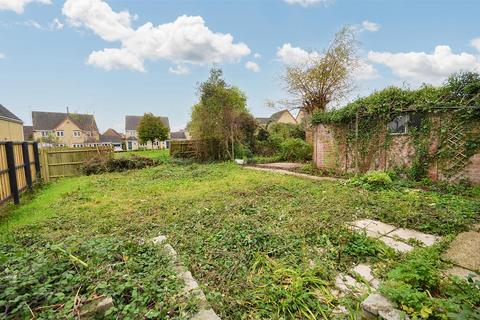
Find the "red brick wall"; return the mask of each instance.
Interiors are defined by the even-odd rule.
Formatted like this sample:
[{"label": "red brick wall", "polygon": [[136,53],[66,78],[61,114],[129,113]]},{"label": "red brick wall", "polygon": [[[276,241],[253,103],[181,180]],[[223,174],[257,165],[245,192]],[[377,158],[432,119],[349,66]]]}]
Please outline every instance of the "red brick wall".
[{"label": "red brick wall", "polygon": [[[343,140],[344,135],[337,135],[336,139],[332,126],[324,125],[318,125],[313,128],[314,148],[314,155],[313,159],[317,167],[321,169],[332,169],[342,173],[349,172],[355,172],[357,165],[354,160],[355,151],[348,149],[346,138]],[[403,167],[407,168],[411,166],[415,153],[415,149],[410,137],[406,135],[394,135],[391,142],[386,150],[380,148],[372,153],[367,167],[359,165],[359,171],[376,170],[383,170],[396,167]],[[469,164],[457,175],[453,179],[464,177],[471,181],[474,184],[480,184],[480,154],[477,154],[469,159]],[[429,177],[434,180],[441,179],[445,179],[439,171],[438,164],[434,162],[430,166],[428,170]],[[435,133],[434,129],[430,139],[429,153],[433,154],[438,150],[438,137]],[[384,145],[380,141],[378,145]]]}]

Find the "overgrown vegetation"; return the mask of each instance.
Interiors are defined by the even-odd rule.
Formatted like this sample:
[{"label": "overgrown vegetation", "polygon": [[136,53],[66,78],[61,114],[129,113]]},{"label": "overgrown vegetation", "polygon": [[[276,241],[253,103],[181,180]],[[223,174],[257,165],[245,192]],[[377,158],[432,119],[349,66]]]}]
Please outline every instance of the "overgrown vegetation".
[{"label": "overgrown vegetation", "polygon": [[414,319],[478,319],[480,315],[480,281],[471,278],[467,280],[456,278],[445,278],[440,271],[443,266],[440,259],[441,245],[436,247],[414,251],[403,261],[393,268],[387,275],[386,282],[381,286],[381,291],[398,304],[401,309]]},{"label": "overgrown vegetation", "polygon": [[[405,115],[409,116],[409,129],[407,134],[411,137],[415,153],[412,165],[408,168],[403,168],[405,175],[413,179],[418,180],[425,178],[431,163],[436,160],[442,172],[448,177],[454,177],[467,163],[466,159],[456,157],[462,153],[467,158],[480,151],[480,134],[478,130],[480,119],[480,74],[468,72],[454,74],[447,79],[443,86],[437,87],[425,85],[416,90],[404,89],[391,87],[357,100],[340,109],[327,112],[318,112],[313,117],[313,124],[328,124],[334,129],[337,142],[345,141],[347,149],[355,159],[351,162],[356,164],[361,172],[365,172],[371,169],[375,154],[388,147],[392,140],[392,136],[387,133],[387,124],[399,116]],[[432,136],[438,137],[438,148],[432,152]],[[450,135],[459,133],[453,140],[459,139],[458,143],[453,143]]]},{"label": "overgrown vegetation", "polygon": [[70,237],[57,241],[44,238],[37,234],[24,233],[14,237],[15,241],[0,244],[0,314],[2,318],[22,319],[29,318],[79,318],[80,314],[89,308],[89,304],[106,297],[113,297],[114,307],[107,311],[107,318],[136,318],[157,319],[162,318],[183,319],[194,310],[194,305],[182,291],[183,285],[177,278],[169,257],[156,246],[148,243],[139,243],[139,239],[133,239],[105,236],[86,238]]},{"label": "overgrown vegetation", "polygon": [[118,172],[135,169],[141,169],[155,165],[156,161],[150,158],[146,157],[134,156],[129,157],[122,157],[118,158],[104,157],[94,157],[89,159],[83,164],[82,169],[83,173],[87,175],[97,174],[111,172]]},{"label": "overgrown vegetation", "polygon": [[300,125],[281,123],[272,123],[266,128],[259,128],[255,137],[254,148],[255,154],[266,157],[272,157],[280,161],[307,161],[311,159],[313,150],[309,144],[305,142],[305,129]]},{"label": "overgrown vegetation", "polygon": [[[332,296],[335,273],[348,271],[353,265],[361,262],[378,263],[388,268],[398,256],[378,241],[346,229],[345,222],[361,218],[370,218],[443,236],[457,233],[480,220],[480,194],[442,193],[394,187],[385,189],[367,190],[339,182],[314,182],[291,177],[247,170],[231,164],[181,164],[170,163],[144,169],[65,179],[45,187],[29,202],[25,202],[9,214],[0,224],[3,258],[1,266],[20,275],[16,279],[2,276],[0,281],[20,293],[14,304],[20,307],[20,318],[28,309],[25,302],[33,309],[63,303],[69,308],[45,309],[44,314],[59,317],[72,311],[67,304],[75,297],[79,284],[81,300],[85,302],[95,295],[114,295],[114,304],[119,307],[110,318],[127,317],[137,310],[142,314],[164,310],[173,310],[173,318],[189,310],[189,305],[176,295],[178,289],[171,278],[162,279],[171,269],[162,258],[138,241],[163,234],[177,251],[181,260],[202,285],[209,301],[223,319],[270,318],[274,315],[288,319],[307,318],[312,313],[319,319],[325,314],[330,318],[333,308],[341,302]],[[51,292],[62,292],[64,296],[44,296],[36,301],[30,294],[42,294],[41,270],[49,270],[52,265]],[[88,264],[89,268],[80,267],[62,252],[51,250],[52,246],[62,248]],[[353,296],[341,301],[354,311],[359,302]],[[60,281],[66,269],[74,277],[63,288]],[[26,295],[23,280],[32,284],[32,290]],[[144,281],[148,281],[148,290],[141,290]],[[112,286],[97,287],[105,281]],[[137,297],[133,299],[133,288],[137,288]],[[163,306],[148,301],[165,302]],[[123,291],[121,284],[129,287]],[[126,263],[123,256],[130,256]]]}]

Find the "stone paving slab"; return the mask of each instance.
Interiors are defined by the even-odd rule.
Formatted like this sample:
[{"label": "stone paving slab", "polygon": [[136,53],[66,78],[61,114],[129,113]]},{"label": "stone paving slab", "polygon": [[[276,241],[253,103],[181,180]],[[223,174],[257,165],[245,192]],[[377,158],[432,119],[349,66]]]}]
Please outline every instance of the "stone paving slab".
[{"label": "stone paving slab", "polygon": [[399,228],[389,233],[388,236],[394,238],[399,238],[403,240],[408,241],[412,239],[422,242],[425,246],[431,246],[435,244],[440,238],[434,235],[427,234],[417,231],[409,229]]},{"label": "stone paving slab", "polygon": [[412,246],[401,241],[396,240],[391,238],[387,236],[382,236],[382,237],[378,239],[380,240],[386,244],[388,246],[399,252],[404,253],[412,251],[414,248]]},{"label": "stone paving slab", "polygon": [[363,283],[358,281],[354,278],[348,275],[342,274],[338,274],[335,280],[335,286],[339,289],[342,294],[352,294],[356,296],[359,296],[368,293],[369,291],[368,287]]},{"label": "stone paving slab", "polygon": [[353,222],[349,225],[355,230],[364,230],[369,237],[376,238],[384,242],[388,246],[402,253],[408,252],[414,249],[414,247],[407,243],[411,238],[418,241],[426,246],[431,246],[441,238],[436,236],[409,229],[399,228],[395,226],[371,219],[362,219]]},{"label": "stone paving slab", "polygon": [[450,260],[456,264],[456,265],[472,271],[476,271],[480,270],[480,232],[468,231],[470,232],[466,232],[460,233],[450,245],[449,249],[442,255],[442,258]]},{"label": "stone paving slab", "polygon": [[371,293],[368,297],[361,305],[364,311],[364,318],[369,319],[376,319],[378,316],[382,319],[391,320],[399,320],[403,319],[406,320],[410,318],[399,310],[395,308],[392,302],[382,295],[378,293]]},{"label": "stone paving slab", "polygon": [[380,285],[380,281],[373,276],[371,267],[368,265],[364,264],[360,264],[356,266],[355,266],[352,271],[357,274],[359,275],[373,287],[373,288],[378,289],[379,285]]},{"label": "stone paving slab", "polygon": [[368,219],[361,219],[363,220],[358,220],[353,223],[354,227],[358,228],[359,229],[364,229],[373,232],[374,234],[385,235],[395,230],[397,228],[396,227],[379,221]]},{"label": "stone paving slab", "polygon": [[453,267],[446,270],[445,271],[446,274],[450,276],[456,276],[460,278],[468,278],[470,275],[476,281],[480,281],[480,274],[474,272],[470,270],[457,266],[453,266]]},{"label": "stone paving slab", "polygon": [[255,165],[258,167],[265,168],[278,169],[289,170],[293,170],[301,167],[304,164],[299,163],[287,162],[277,162],[275,163],[271,163],[259,164]]},{"label": "stone paving slab", "polygon": [[184,291],[188,294],[194,294],[198,298],[198,302],[199,312],[191,319],[200,320],[221,320],[218,316],[209,306],[208,302],[205,295],[200,287],[198,283],[193,277],[190,271],[189,271],[179,262],[177,257],[177,253],[171,245],[166,242],[167,237],[162,235],[152,239],[152,243],[159,245],[163,245],[164,250],[168,253],[174,265],[178,277],[182,279],[185,284]]},{"label": "stone paving slab", "polygon": [[251,170],[263,171],[281,174],[304,178],[311,180],[318,181],[336,181],[340,180],[340,179],[332,177],[324,177],[311,175],[307,174],[299,173],[282,169],[262,168],[263,167],[253,166],[244,166],[244,168]]}]

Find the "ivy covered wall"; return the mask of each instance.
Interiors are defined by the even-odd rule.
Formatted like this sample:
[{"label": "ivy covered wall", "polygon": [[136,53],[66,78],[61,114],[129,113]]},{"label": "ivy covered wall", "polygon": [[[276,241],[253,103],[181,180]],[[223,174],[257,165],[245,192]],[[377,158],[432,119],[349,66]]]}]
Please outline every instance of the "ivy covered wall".
[{"label": "ivy covered wall", "polygon": [[316,114],[311,118],[315,128],[314,160],[319,168],[328,168],[343,172],[365,172],[369,170],[394,170],[416,180],[424,178],[454,180],[467,179],[475,183],[480,183],[480,120],[480,76],[475,73],[453,74],[442,87],[424,86],[414,90],[391,87],[355,101],[341,109]]}]

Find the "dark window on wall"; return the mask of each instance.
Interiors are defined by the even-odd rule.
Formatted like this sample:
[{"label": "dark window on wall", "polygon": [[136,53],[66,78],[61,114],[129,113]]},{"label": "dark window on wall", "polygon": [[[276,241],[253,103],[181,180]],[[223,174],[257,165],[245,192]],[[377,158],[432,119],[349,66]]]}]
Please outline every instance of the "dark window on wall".
[{"label": "dark window on wall", "polygon": [[410,114],[408,125],[410,129],[420,130],[423,122],[424,114],[422,113],[417,112]]},{"label": "dark window on wall", "polygon": [[408,130],[409,115],[400,115],[396,117],[392,120],[392,121],[387,124],[387,128],[389,133],[392,134],[405,134],[409,131]]}]

